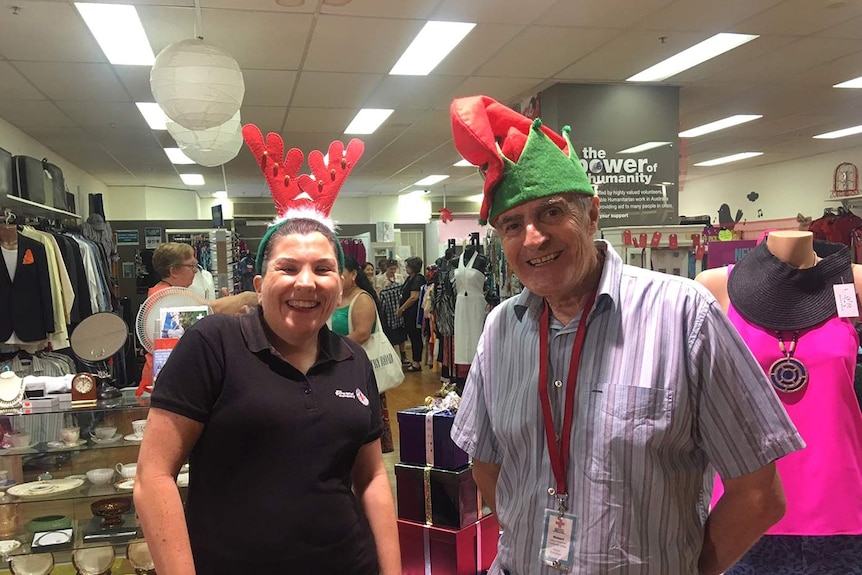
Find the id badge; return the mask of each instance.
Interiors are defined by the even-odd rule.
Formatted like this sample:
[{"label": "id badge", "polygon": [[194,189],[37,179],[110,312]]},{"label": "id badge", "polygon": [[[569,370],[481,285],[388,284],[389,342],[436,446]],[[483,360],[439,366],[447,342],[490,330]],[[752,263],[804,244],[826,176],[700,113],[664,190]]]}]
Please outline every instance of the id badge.
[{"label": "id badge", "polygon": [[571,514],[566,513],[561,516],[558,510],[546,509],[543,524],[543,532],[540,550],[540,559],[542,563],[550,566],[555,569],[567,572],[571,569],[573,564],[574,540],[577,524],[577,517]]}]

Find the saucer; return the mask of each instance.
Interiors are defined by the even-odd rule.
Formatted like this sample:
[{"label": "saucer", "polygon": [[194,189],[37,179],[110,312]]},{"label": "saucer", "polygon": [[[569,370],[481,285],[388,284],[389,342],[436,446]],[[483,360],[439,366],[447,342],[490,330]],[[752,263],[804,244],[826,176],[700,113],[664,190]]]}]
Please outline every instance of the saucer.
[{"label": "saucer", "polygon": [[83,485],[84,481],[80,479],[57,479],[53,480],[38,481],[19,484],[11,487],[7,490],[7,494],[19,497],[33,497],[48,496],[73,490]]},{"label": "saucer", "polygon": [[115,434],[113,437],[105,439],[101,439],[97,437],[91,437],[90,439],[93,443],[98,444],[108,444],[113,443],[123,438],[122,434]]},{"label": "saucer", "polygon": [[35,442],[29,445],[18,447],[10,447],[2,451],[8,453],[14,453],[26,451],[35,448],[39,442]]},{"label": "saucer", "polygon": [[126,441],[137,442],[138,442],[142,441],[143,437],[143,435],[128,434],[123,437]]},{"label": "saucer", "polygon": [[128,478],[116,482],[114,485],[115,488],[121,490],[132,490],[134,487],[134,478]]},{"label": "saucer", "polygon": [[74,443],[68,444],[63,442],[53,441],[46,444],[48,448],[57,449],[69,449],[77,447],[86,444],[86,439],[79,439]]},{"label": "saucer", "polygon": [[20,541],[13,539],[9,539],[7,540],[0,540],[0,555],[7,555],[21,546]]}]

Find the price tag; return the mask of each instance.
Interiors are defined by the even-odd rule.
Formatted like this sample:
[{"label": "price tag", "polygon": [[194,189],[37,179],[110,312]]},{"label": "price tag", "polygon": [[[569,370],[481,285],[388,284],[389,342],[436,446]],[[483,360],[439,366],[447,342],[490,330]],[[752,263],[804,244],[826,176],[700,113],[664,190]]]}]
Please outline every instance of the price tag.
[{"label": "price tag", "polygon": [[854,283],[848,284],[838,284],[833,286],[835,294],[835,299],[838,316],[842,318],[854,318],[859,316],[857,300]]}]

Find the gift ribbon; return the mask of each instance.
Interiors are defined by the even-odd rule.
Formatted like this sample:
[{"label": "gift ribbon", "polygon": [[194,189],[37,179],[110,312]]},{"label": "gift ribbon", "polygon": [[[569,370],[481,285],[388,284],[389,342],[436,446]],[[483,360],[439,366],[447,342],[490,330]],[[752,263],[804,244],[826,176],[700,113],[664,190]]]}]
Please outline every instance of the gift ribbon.
[{"label": "gift ribbon", "polygon": [[433,515],[431,501],[431,466],[427,466],[423,468],[423,487],[424,499],[425,521],[426,525],[433,525]]},{"label": "gift ribbon", "polygon": [[431,575],[431,561],[430,538],[430,529],[428,526],[424,526],[423,531],[423,540],[424,562],[424,571],[425,575]]},{"label": "gift ribbon", "polygon": [[425,461],[427,466],[434,466],[434,435],[433,431],[434,425],[433,419],[435,414],[441,411],[431,409],[425,415]]}]

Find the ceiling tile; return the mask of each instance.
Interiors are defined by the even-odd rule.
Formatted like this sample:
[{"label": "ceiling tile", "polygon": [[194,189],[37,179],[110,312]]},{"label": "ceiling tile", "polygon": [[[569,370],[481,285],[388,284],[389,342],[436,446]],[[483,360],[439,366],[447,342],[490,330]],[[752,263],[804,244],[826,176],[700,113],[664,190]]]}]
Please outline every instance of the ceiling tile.
[{"label": "ceiling tile", "polygon": [[42,100],[46,98],[19,73],[8,62],[0,61],[0,100]]},{"label": "ceiling tile", "polygon": [[134,66],[115,66],[114,71],[130,96],[132,101],[137,102],[153,102],[154,100],[150,84],[150,67]]},{"label": "ceiling tile", "polygon": [[375,74],[308,72],[303,72],[298,81],[294,98],[291,104],[298,107],[320,107],[329,108],[350,107],[361,108],[367,99],[383,76]]},{"label": "ceiling tile", "polygon": [[88,128],[96,127],[101,128],[109,127],[143,129],[148,129],[147,125],[134,103],[108,102],[56,102],[57,106],[81,127]]},{"label": "ceiling tile", "polygon": [[672,0],[639,0],[635,2],[628,0],[607,0],[603,2],[573,2],[569,0],[558,0],[556,4],[537,19],[536,24],[556,26],[568,26],[580,28],[611,28],[622,29],[630,27],[650,14],[672,2]]},{"label": "ceiling tile", "polygon": [[113,72],[112,66],[108,64],[75,63],[19,62],[16,66],[28,80],[51,99],[70,101],[127,102],[131,100]]},{"label": "ceiling tile", "polygon": [[814,35],[820,37],[843,38],[862,39],[862,17],[857,17],[853,18],[845,19],[843,21],[833,26],[818,32]]},{"label": "ceiling tile", "polygon": [[676,0],[661,9],[654,12],[649,16],[638,22],[638,28],[668,31],[704,32],[710,35],[719,32],[730,32],[760,34],[768,33],[766,30],[740,26],[740,23],[773,7],[782,4],[786,0],[722,0],[721,2]]},{"label": "ceiling tile", "polygon": [[241,120],[243,124],[251,123],[260,127],[261,131],[265,133],[271,131],[278,132],[282,131],[286,113],[288,109],[286,106],[278,107],[268,107],[243,105],[241,109]]},{"label": "ceiling tile", "polygon": [[[373,18],[353,18],[323,15],[317,20],[304,65],[305,70],[329,72],[359,72],[387,74],[422,27],[424,22],[416,20],[404,20]],[[357,35],[357,30],[361,30],[361,36]],[[358,50],[357,41],[361,39]]]},{"label": "ceiling tile", "polygon": [[295,71],[269,70],[243,70],[243,76],[245,87],[245,92],[243,103],[252,106],[288,106],[297,76]]},{"label": "ceiling tile", "polygon": [[464,80],[464,76],[384,76],[373,93],[368,97],[363,107],[402,109],[416,109],[423,110],[435,107],[448,107],[450,102],[449,96]]},{"label": "ceiling tile", "polygon": [[827,7],[827,2],[813,2],[809,0],[784,0],[774,6],[755,15],[739,24],[736,31],[746,33],[795,35],[802,36],[822,31],[856,17],[862,16],[862,2],[847,2],[839,9],[831,9]]},{"label": "ceiling tile", "polygon": [[501,49],[484,65],[477,70],[476,75],[505,77],[510,76],[540,78],[545,78],[553,75],[608,41],[616,34],[616,30],[572,28],[541,26],[533,26],[526,29]]},{"label": "ceiling tile", "polygon": [[482,65],[490,59],[521,31],[526,29],[526,26],[509,24],[493,24],[483,23],[476,26],[448,56],[433,70],[432,77],[443,75],[465,76],[472,75]]},{"label": "ceiling tile", "polygon": [[[6,1],[0,8],[0,53],[7,59],[46,62],[106,62],[106,58],[71,2],[41,1],[13,2]],[[18,14],[14,15],[10,7],[14,4],[18,6]]]},{"label": "ceiling tile", "polygon": [[357,109],[309,108],[292,107],[289,112],[285,124],[284,131],[291,132],[342,132],[347,126],[356,114]]},{"label": "ceiling tile", "polygon": [[427,0],[398,0],[394,2],[390,0],[362,0],[349,3],[344,6],[330,6],[324,3],[320,8],[322,13],[327,14],[346,16],[357,16],[408,19],[428,19],[435,3]]},{"label": "ceiling tile", "polygon": [[511,102],[517,98],[531,92],[536,88],[538,81],[532,78],[500,78],[475,76],[468,79],[452,93],[451,99],[476,95],[486,95],[502,102]]},{"label": "ceiling tile", "polygon": [[70,128],[77,127],[75,123],[62,112],[53,102],[28,100],[29,101],[0,101],[0,117],[26,132],[30,129],[37,128]]},{"label": "ceiling tile", "polygon": [[528,4],[521,0],[443,0],[433,14],[433,19],[465,22],[486,23],[508,23],[521,24],[526,23],[541,15],[554,4],[557,0],[531,0]]}]

